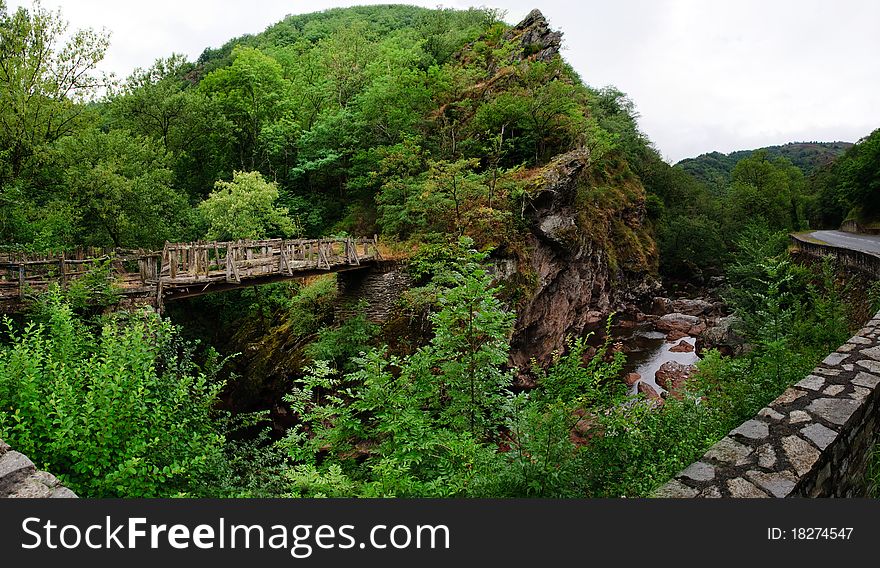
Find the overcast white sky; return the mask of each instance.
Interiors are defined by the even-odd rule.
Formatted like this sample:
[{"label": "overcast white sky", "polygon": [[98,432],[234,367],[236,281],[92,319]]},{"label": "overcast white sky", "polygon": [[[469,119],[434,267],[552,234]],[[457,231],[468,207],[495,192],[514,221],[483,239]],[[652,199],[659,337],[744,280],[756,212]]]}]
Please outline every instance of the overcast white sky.
[{"label": "overcast white sky", "polygon": [[[869,0],[739,0],[730,3],[705,0],[584,0],[575,3],[553,0],[445,0],[443,6],[461,8],[476,4],[506,9],[508,22],[516,23],[533,7],[539,7],[554,27],[564,31],[565,57],[591,86],[615,85],[636,101],[641,126],[669,162],[715,150],[726,152],[794,141],[854,141],[880,126],[880,2]],[[288,14],[309,12],[340,6],[389,2],[320,0],[43,0],[44,7],[59,7],[73,27],[106,28],[112,32],[111,46],[102,68],[124,78],[136,67],[145,67],[175,51],[196,59],[205,47],[218,47],[234,36],[259,32]],[[410,3],[434,8],[442,2],[414,0]],[[10,9],[30,1],[6,0]]]}]

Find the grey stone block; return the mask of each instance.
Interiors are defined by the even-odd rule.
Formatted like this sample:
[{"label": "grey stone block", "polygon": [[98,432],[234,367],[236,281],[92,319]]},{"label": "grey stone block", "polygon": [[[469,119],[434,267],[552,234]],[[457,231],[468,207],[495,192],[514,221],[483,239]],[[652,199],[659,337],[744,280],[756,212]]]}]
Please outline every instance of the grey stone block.
[{"label": "grey stone block", "polygon": [[49,498],[79,498],[73,491],[66,487],[61,486],[55,489]]},{"label": "grey stone block", "polygon": [[757,449],[756,451],[758,458],[758,465],[763,468],[767,469],[771,469],[776,465],[777,461],[776,453],[771,444],[764,444]]},{"label": "grey stone block", "polygon": [[698,491],[685,485],[677,480],[673,479],[654,492],[653,497],[660,498],[692,498],[697,496]]},{"label": "grey stone block", "polygon": [[849,357],[849,354],[843,353],[835,353],[837,352],[829,354],[825,359],[823,359],[822,363],[829,366],[835,366],[839,365]]},{"label": "grey stone block", "polygon": [[876,346],[867,349],[861,350],[860,353],[871,358],[875,360],[880,360],[880,346]]},{"label": "grey stone block", "polygon": [[880,374],[880,361],[877,361],[869,359],[864,359],[856,362],[857,365],[865,369],[872,373],[876,374]]},{"label": "grey stone block", "polygon": [[697,461],[689,466],[679,474],[679,477],[683,477],[702,482],[709,481],[715,478],[715,468],[712,466],[701,461]]},{"label": "grey stone block", "polygon": [[704,456],[705,459],[733,465],[742,465],[748,463],[753,450],[749,447],[736,441],[729,437],[725,437],[707,451]]},{"label": "grey stone block", "polygon": [[10,498],[47,498],[51,496],[53,492],[53,488],[46,485],[33,475],[24,479],[15,485],[7,495]]},{"label": "grey stone block", "polygon": [[800,430],[803,435],[814,443],[821,450],[826,449],[837,438],[838,433],[818,423],[814,423],[805,427]]},{"label": "grey stone block", "polygon": [[785,391],[778,397],[774,400],[773,405],[778,407],[780,406],[789,404],[802,397],[807,393],[803,391],[792,388],[790,388]]},{"label": "grey stone block", "polygon": [[821,398],[811,401],[806,410],[814,415],[823,419],[833,424],[844,425],[849,420],[852,415],[860,406],[858,402],[851,399],[837,398]]},{"label": "grey stone block", "polygon": [[9,493],[15,485],[35,472],[36,469],[32,461],[22,454],[13,450],[9,450],[0,457],[0,495],[4,495]]},{"label": "grey stone block", "polygon": [[789,415],[789,423],[794,424],[808,422],[812,420],[811,416],[807,413],[801,410],[793,410]]},{"label": "grey stone block", "polygon": [[822,393],[827,396],[836,396],[843,392],[845,387],[842,385],[830,385],[823,390]]},{"label": "grey stone block", "polygon": [[855,378],[851,381],[853,384],[871,389],[874,389],[880,382],[880,377],[867,373],[862,371],[857,374]]},{"label": "grey stone block", "polygon": [[747,421],[730,433],[737,434],[748,438],[757,440],[765,438],[769,435],[769,429],[767,424],[762,421],[753,419]]},{"label": "grey stone block", "polygon": [[810,375],[795,384],[796,388],[797,387],[808,390],[817,391],[821,389],[825,384],[825,379],[816,375]]},{"label": "grey stone block", "polygon": [[795,469],[796,473],[801,476],[812,469],[813,466],[820,456],[819,451],[810,444],[797,436],[792,435],[787,437],[782,440],[783,449],[788,460]]},{"label": "grey stone block", "polygon": [[780,498],[787,497],[795,487],[798,479],[791,473],[786,471],[781,472],[767,473],[752,470],[746,473],[746,477],[754,483],[768,492],[775,497]]},{"label": "grey stone block", "polygon": [[744,478],[739,477],[727,481],[728,490],[730,491],[731,497],[738,498],[766,498],[769,496]]},{"label": "grey stone block", "polygon": [[862,401],[870,395],[872,391],[866,388],[861,387],[857,386],[853,386],[853,392],[849,396],[850,398],[858,401]]},{"label": "grey stone block", "polygon": [[758,412],[758,416],[770,419],[775,421],[779,421],[783,419],[784,415],[768,407],[765,407]]}]

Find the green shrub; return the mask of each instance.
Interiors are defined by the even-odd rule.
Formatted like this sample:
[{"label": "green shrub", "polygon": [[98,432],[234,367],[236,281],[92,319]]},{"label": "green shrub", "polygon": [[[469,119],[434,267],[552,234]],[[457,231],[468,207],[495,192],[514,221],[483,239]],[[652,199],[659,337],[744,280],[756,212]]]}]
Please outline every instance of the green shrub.
[{"label": "green shrub", "polygon": [[48,293],[46,323],[31,323],[18,332],[7,319],[8,344],[0,349],[0,436],[60,479],[80,495],[91,497],[156,497],[180,495],[217,495],[224,473],[223,437],[219,432],[211,409],[222,386],[193,365],[188,347],[180,341],[177,329],[150,310],[113,315],[93,337],[84,332],[58,290]]}]

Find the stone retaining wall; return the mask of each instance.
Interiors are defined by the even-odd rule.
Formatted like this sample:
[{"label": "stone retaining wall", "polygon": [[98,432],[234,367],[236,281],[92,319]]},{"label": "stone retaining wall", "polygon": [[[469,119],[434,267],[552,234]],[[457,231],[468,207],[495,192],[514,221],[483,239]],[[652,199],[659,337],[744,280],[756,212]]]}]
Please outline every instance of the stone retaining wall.
[{"label": "stone retaining wall", "polygon": [[397,303],[400,297],[412,284],[412,279],[403,267],[394,261],[379,262],[372,268],[368,270],[350,271],[337,273],[337,282],[340,300],[337,310],[337,314],[343,317],[355,315],[354,306],[363,299],[366,303],[364,312],[370,322],[383,323],[394,317]]},{"label": "stone retaining wall", "polygon": [[833,256],[841,265],[863,271],[875,277],[880,277],[880,256],[865,252],[812,241],[807,236],[792,234],[790,240],[792,247],[796,250],[818,257]]},{"label": "stone retaining wall", "polygon": [[880,395],[880,311],[857,334],[835,352],[827,356],[812,372],[708,450],[701,459],[688,467],[654,493],[655,497],[866,497],[867,485],[865,474],[870,450],[878,435]]},{"label": "stone retaining wall", "polygon": [[0,498],[73,498],[77,497],[73,491],[61,485],[59,481],[49,473],[38,471],[32,461],[22,454],[13,450],[4,442],[0,439]]}]

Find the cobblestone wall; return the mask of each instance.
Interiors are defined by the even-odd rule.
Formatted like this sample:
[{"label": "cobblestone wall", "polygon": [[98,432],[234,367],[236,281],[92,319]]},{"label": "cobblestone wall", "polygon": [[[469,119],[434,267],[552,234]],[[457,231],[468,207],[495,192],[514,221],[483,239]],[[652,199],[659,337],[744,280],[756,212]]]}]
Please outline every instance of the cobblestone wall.
[{"label": "cobblestone wall", "polygon": [[32,461],[22,454],[13,450],[4,442],[0,439],[0,498],[73,498],[77,497],[73,491],[61,485],[59,481],[49,473],[38,471]]},{"label": "cobblestone wall", "polygon": [[700,460],[692,464],[655,492],[655,497],[850,497],[865,496],[867,491],[865,472],[870,449],[878,435],[878,407],[880,399],[880,318],[880,312],[853,337],[835,352],[827,356],[812,372],[708,450]]},{"label": "cobblestone wall", "polygon": [[412,280],[403,267],[396,263],[391,261],[380,263],[369,270],[362,270],[342,272],[338,273],[337,280],[340,298],[338,313],[343,316],[350,316],[355,314],[354,306],[361,300],[365,301],[365,313],[369,321],[381,323],[387,321],[394,315],[396,304],[401,295],[412,285]]}]

